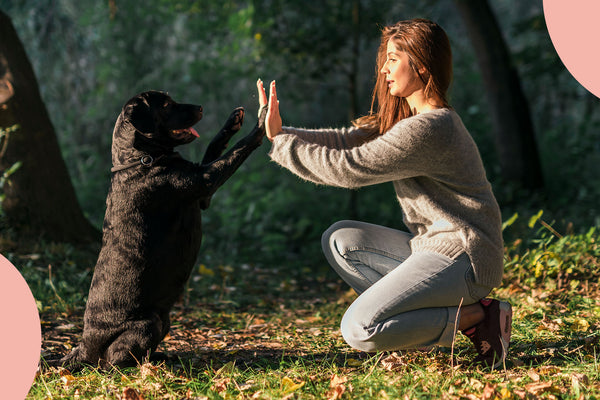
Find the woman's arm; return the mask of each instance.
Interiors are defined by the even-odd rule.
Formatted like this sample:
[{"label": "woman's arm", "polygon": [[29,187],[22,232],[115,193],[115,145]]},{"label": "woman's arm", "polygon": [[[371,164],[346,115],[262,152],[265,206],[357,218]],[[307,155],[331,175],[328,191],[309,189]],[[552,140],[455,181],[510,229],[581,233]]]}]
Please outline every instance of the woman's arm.
[{"label": "woman's arm", "polygon": [[320,144],[327,147],[338,149],[355,147],[363,143],[367,140],[367,133],[357,128],[349,128],[337,129],[333,128],[325,129],[304,129],[282,126],[282,120],[280,114],[275,81],[271,82],[270,87],[270,95],[268,99],[264,88],[262,80],[258,79],[257,85],[260,107],[268,105],[268,111],[265,122],[266,126],[266,135],[272,143],[274,137],[281,133],[293,134],[308,142]]},{"label": "woman's arm", "polygon": [[382,135],[355,147],[337,149],[306,141],[296,135],[282,133],[274,139],[270,155],[272,159],[303,179],[319,184],[350,188],[354,188],[423,175],[445,175],[444,167],[450,146],[447,134],[452,134],[453,126],[447,126],[448,118],[442,118],[445,122],[440,121],[431,114],[408,118],[398,123],[389,131]]}]

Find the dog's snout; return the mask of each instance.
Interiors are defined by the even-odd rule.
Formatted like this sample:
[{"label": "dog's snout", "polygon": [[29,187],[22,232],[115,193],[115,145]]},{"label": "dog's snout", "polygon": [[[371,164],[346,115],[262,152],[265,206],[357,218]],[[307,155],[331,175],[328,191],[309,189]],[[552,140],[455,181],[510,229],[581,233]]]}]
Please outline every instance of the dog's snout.
[{"label": "dog's snout", "polygon": [[185,104],[180,104],[179,106],[181,111],[186,112],[197,117],[199,120],[202,116],[203,112],[203,108],[201,105]]}]

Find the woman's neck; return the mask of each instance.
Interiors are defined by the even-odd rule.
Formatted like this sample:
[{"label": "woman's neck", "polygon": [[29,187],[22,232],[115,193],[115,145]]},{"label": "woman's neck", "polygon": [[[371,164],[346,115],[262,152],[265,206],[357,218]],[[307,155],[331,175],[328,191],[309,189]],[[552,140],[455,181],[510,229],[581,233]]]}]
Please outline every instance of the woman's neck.
[{"label": "woman's neck", "polygon": [[443,108],[443,102],[436,98],[426,98],[421,90],[417,92],[415,92],[408,97],[406,99],[410,107],[412,114],[415,115],[437,109]]}]

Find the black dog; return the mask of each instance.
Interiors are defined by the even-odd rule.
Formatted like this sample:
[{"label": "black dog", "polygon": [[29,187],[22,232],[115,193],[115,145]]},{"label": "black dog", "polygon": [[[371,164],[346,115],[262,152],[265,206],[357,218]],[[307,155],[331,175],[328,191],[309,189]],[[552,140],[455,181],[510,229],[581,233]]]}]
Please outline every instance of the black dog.
[{"label": "black dog", "polygon": [[261,142],[265,133],[264,124],[266,108],[260,110],[258,123],[251,132],[221,157],[229,139],[242,127],[244,108],[235,109],[221,130],[211,142],[200,165],[185,160],[173,150],[175,146],[190,143],[199,134],[191,127],[202,118],[201,106],[175,103],[166,93],[150,91],[134,97],[125,104],[114,128],[112,150],[113,171],[103,228],[103,241],[92,280],[84,316],[84,329],[81,343],[68,355],[54,363],[70,369],[79,369],[85,364],[123,367],[134,366],[152,354],[168,332],[170,326],[169,311],[182,293],[197,257],[201,242],[201,210],[208,207],[211,197]]}]

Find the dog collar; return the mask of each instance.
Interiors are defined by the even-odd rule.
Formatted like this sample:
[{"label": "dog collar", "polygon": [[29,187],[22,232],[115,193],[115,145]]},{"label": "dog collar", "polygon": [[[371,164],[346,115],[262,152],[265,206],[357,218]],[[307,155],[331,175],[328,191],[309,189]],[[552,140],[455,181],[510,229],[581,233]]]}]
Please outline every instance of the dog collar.
[{"label": "dog collar", "polygon": [[135,161],[125,164],[111,167],[111,172],[116,172],[128,169],[139,165],[150,168],[155,162],[164,157],[164,155],[161,155],[155,158],[148,154],[145,154]]}]

